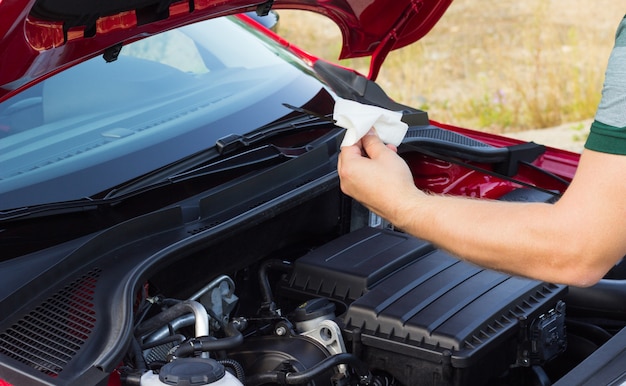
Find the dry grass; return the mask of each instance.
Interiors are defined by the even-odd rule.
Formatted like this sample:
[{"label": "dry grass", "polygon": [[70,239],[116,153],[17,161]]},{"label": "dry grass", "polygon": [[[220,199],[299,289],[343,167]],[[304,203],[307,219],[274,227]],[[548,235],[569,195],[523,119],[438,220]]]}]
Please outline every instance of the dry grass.
[{"label": "dry grass", "polygon": [[[488,131],[503,132],[546,127],[592,118],[599,100],[606,62],[614,41],[615,29],[626,11],[626,0],[528,0],[523,2],[508,0],[455,0],[440,22],[424,39],[408,47],[392,52],[385,62],[377,81],[396,101],[427,110],[432,119]],[[324,58],[335,61],[340,50],[338,29],[329,21],[321,16],[295,11],[281,11],[280,33],[303,48]],[[367,74],[369,61],[360,59],[341,62]]]}]

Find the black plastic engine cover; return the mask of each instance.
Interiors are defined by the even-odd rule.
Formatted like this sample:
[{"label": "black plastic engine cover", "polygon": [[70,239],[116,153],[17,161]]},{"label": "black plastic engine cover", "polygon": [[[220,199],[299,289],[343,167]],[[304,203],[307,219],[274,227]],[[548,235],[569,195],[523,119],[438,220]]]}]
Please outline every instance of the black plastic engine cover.
[{"label": "black plastic engine cover", "polygon": [[[327,297],[346,304],[348,310],[342,315],[346,335],[354,341],[353,350],[361,350],[364,358],[377,362],[369,365],[394,372],[393,376],[407,384],[415,384],[415,376],[420,378],[419,384],[470,384],[474,385],[504,373],[511,365],[528,366],[538,358],[552,357],[566,348],[562,314],[564,307],[560,300],[564,297],[567,287],[512,276],[478,267],[461,261],[423,241],[402,233],[370,228],[363,228],[323,246],[297,260],[287,288],[296,294]],[[542,334],[532,333],[528,326],[537,325],[555,326],[551,340],[532,341],[533,337]],[[547,314],[550,322],[534,323],[546,319]]]}]

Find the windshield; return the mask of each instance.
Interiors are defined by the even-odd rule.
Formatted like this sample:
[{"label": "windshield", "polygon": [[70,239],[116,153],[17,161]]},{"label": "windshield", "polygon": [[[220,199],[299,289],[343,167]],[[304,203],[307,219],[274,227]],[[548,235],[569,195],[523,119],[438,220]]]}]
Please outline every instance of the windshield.
[{"label": "windshield", "polygon": [[247,133],[290,112],[281,103],[303,104],[323,87],[295,58],[235,18],[219,18],[177,29],[144,39],[123,47],[118,59],[108,64],[102,57],[96,57],[58,74],[0,104],[0,210],[87,197],[211,146],[221,137],[234,133]]}]

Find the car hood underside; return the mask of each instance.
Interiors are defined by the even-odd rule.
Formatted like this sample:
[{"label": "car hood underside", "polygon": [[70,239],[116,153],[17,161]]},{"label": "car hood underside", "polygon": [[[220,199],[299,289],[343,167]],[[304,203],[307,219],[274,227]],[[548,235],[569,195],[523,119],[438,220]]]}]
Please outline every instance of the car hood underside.
[{"label": "car hood underside", "polygon": [[243,0],[191,0],[187,1],[165,0],[113,0],[109,1],[47,0],[17,0],[0,4],[0,52],[11,53],[0,57],[0,100],[12,91],[31,82],[96,55],[104,55],[105,59],[114,60],[116,53],[123,44],[163,31],[204,19],[232,14],[255,11],[259,15],[267,14],[270,10],[297,9],[315,12],[327,16],[339,26],[343,37],[340,59],[355,57],[372,56],[370,78],[375,77],[386,56],[390,51],[415,42],[430,30],[449,6],[452,0],[398,0],[394,1],[378,0],[334,0],[328,1],[306,0],[271,0],[265,1]]}]

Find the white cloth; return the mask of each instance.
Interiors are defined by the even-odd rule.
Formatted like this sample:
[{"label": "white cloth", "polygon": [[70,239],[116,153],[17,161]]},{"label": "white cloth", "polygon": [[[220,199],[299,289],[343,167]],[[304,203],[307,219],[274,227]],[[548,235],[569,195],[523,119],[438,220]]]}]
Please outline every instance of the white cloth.
[{"label": "white cloth", "polygon": [[402,113],[388,110],[386,109],[336,97],[333,116],[337,126],[345,128],[347,130],[341,146],[352,146],[373,128],[384,143],[398,146],[402,141],[408,129],[408,125],[401,121]]}]

